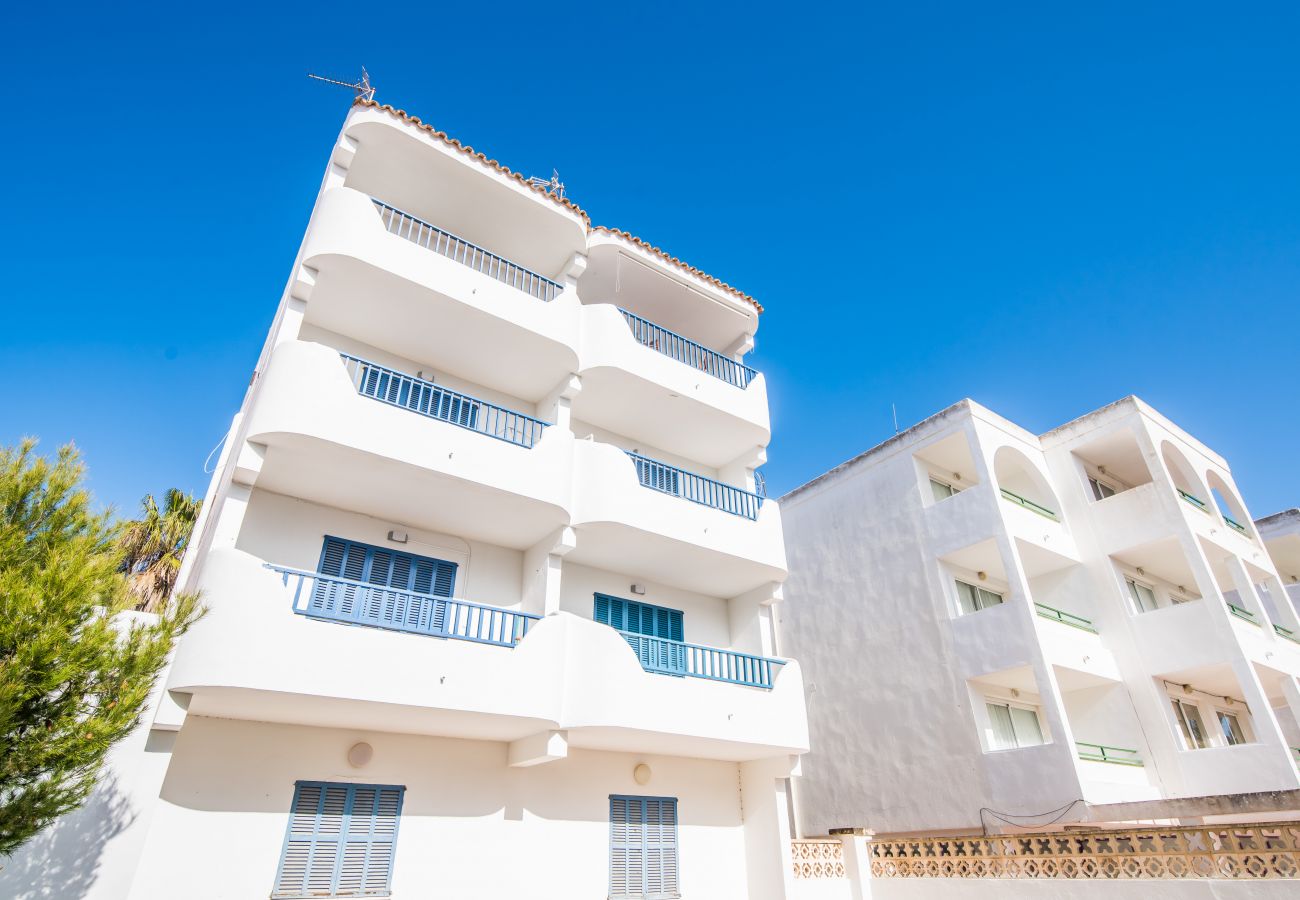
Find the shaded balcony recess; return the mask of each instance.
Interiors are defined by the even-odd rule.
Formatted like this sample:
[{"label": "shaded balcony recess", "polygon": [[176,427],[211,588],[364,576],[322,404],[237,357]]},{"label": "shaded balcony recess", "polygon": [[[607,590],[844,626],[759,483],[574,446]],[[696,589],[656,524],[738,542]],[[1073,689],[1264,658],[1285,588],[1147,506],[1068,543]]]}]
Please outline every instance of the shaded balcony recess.
[{"label": "shaded balcony recess", "polygon": [[437,637],[512,647],[522,639],[539,616],[437,595],[416,593],[307,571],[267,564],[267,568],[280,574],[286,587],[293,581],[293,611],[311,618]]},{"label": "shaded balcony recess", "polygon": [[1053,511],[1005,488],[1001,488],[1000,493],[1003,499],[1036,513],[1037,514],[1054,521],[1060,521],[1058,515]]},{"label": "shaded balcony recess", "polygon": [[634,462],[638,479],[642,486],[664,493],[752,520],[756,520],[764,499],[761,495],[690,472],[630,451],[625,451]]},{"label": "shaded balcony recess", "polygon": [[1180,498],[1189,504],[1203,512],[1209,515],[1209,509],[1206,503],[1195,496],[1181,489],[1176,489]]},{"label": "shaded balcony recess", "polygon": [[380,213],[385,229],[389,232],[419,245],[545,302],[553,300],[563,289],[562,285],[474,244],[376,199],[370,198]]},{"label": "shaded balcony recess", "polygon": [[1076,741],[1077,752],[1080,759],[1084,760],[1130,766],[1143,767],[1144,763],[1135,749],[1130,749],[1113,747]]},{"label": "shaded balcony recess", "polygon": [[618,631],[634,651],[643,668],[648,672],[718,681],[771,690],[776,669],[784,665],[784,661],[727,650],[723,650],[631,632]]},{"label": "shaded balcony recess", "polygon": [[1259,623],[1254,614],[1247,610],[1231,603],[1227,603],[1230,614],[1247,622],[1253,625],[1259,626]]},{"label": "shaded balcony recess", "polygon": [[1223,520],[1229,527],[1244,535],[1249,535],[1248,530],[1241,524],[1230,517],[1226,514],[1223,514]]},{"label": "shaded balcony recess", "polygon": [[720,353],[638,316],[620,307],[619,311],[627,322],[636,341],[643,345],[725,382],[744,389],[756,375],[756,370]]},{"label": "shaded balcony recess", "polygon": [[1035,611],[1038,616],[1088,632],[1097,634],[1097,628],[1091,620],[1064,611],[1035,601]]},{"label": "shaded balcony recess", "polygon": [[370,398],[526,448],[534,447],[549,423],[446,388],[346,354],[340,355],[359,394]]},{"label": "shaded balcony recess", "polygon": [[1289,629],[1280,625],[1274,624],[1273,628],[1276,634],[1288,640],[1298,643],[1300,643],[1300,639],[1292,629]]}]

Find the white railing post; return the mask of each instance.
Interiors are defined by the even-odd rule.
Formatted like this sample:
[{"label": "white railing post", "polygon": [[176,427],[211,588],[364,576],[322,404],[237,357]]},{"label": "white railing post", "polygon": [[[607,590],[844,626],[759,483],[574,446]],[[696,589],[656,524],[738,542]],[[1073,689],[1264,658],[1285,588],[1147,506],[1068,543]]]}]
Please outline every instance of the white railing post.
[{"label": "white railing post", "polygon": [[871,900],[871,866],[869,845],[875,831],[861,828],[830,829],[831,836],[839,838],[843,845],[843,853],[845,872],[850,884],[850,900]]}]

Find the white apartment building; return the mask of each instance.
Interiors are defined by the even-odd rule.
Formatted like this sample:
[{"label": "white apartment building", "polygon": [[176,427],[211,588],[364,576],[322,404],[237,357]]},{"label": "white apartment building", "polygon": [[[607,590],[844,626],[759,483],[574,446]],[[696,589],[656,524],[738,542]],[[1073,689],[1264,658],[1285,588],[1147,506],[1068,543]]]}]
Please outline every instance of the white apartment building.
[{"label": "white apartment building", "polygon": [[964,831],[1087,822],[1193,818],[1197,814],[1242,812],[1257,820],[1280,808],[1299,808],[1300,631],[1294,594],[1289,598],[1222,458],[1137,398],[1130,397],[1038,436],[968,400],[955,405],[782,497],[790,573],[779,623],[783,650],[804,659],[813,745],[795,789],[800,831],[810,835],[842,827],[866,827],[881,833]]},{"label": "white apartment building", "polygon": [[581,209],[400,111],[359,100],[347,115],[253,380],[221,454],[180,586],[200,590],[210,611],[178,648],[151,731],[147,771],[124,789],[138,810],[119,896],[137,900],[354,896],[700,898],[782,897],[789,864],[788,784],[808,740],[800,665],[775,656],[773,612],[786,571],[780,510],[756,481],[770,435],[765,377],[745,364],[761,309],[750,297],[625,233],[591,226]]}]

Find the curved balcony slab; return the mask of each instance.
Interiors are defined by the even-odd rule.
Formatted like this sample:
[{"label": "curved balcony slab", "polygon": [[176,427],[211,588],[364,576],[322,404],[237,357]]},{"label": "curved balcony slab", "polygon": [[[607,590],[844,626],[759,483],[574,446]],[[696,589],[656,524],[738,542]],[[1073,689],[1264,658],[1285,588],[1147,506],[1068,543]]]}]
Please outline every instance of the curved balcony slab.
[{"label": "curved balcony slab", "polygon": [[463,378],[535,402],[578,367],[578,301],[570,291],[547,302],[387,230],[378,209],[369,196],[342,186],[323,191],[303,245],[302,262],[315,272],[310,285],[295,284],[295,294],[308,300],[304,321],[414,360],[430,360]]},{"label": "curved balcony slab", "polygon": [[547,427],[534,447],[526,448],[361,395],[353,385],[338,352],[324,345],[306,342],[286,342],[272,352],[248,426],[247,441],[266,448],[254,484],[269,490],[410,525],[459,534],[514,548],[528,547],[567,522],[572,437],[559,429]]},{"label": "curved balcony slab", "polygon": [[568,558],[585,565],[638,575],[676,587],[718,597],[733,597],[767,583],[784,581],[787,572],[780,511],[774,500],[764,501],[754,521],[643,486],[638,479],[635,464],[625,452],[611,445],[588,441],[574,442],[573,525],[578,534],[577,546]]},{"label": "curved balcony slab", "polygon": [[210,612],[185,638],[168,677],[168,690],[191,695],[189,714],[505,741],[553,730],[567,730],[570,745],[741,761],[807,751],[808,744],[801,672],[793,661],[781,667],[771,690],[645,672],[627,642],[609,627],[563,612],[536,621],[516,646],[505,647],[319,621],[293,612],[293,591],[258,558],[238,550],[216,550],[206,557],[199,583]]},{"label": "curved balcony slab", "polygon": [[765,379],[758,373],[744,389],[638,342],[618,308],[607,304],[583,305],[580,349],[582,389],[573,401],[573,416],[711,467],[720,467],[770,442],[770,423]]}]

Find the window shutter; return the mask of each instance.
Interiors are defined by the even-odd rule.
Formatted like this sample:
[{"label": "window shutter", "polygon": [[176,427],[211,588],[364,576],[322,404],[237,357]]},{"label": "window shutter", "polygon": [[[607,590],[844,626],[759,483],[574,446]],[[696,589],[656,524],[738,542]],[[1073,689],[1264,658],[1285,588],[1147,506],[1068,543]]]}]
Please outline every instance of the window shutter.
[{"label": "window shutter", "polygon": [[353,585],[317,585],[313,593],[312,610],[361,623],[428,627],[432,631],[440,630],[444,605],[403,595],[409,593],[448,596],[453,594],[457,563],[409,554],[328,536],[325,540],[319,570],[323,574],[371,584],[391,591],[369,590]]},{"label": "window shutter", "polygon": [[435,573],[433,587],[433,593],[439,596],[449,597],[453,595],[456,569],[456,564],[445,561],[437,561],[435,567]]},{"label": "window shutter", "polygon": [[596,594],[595,599],[595,621],[602,623],[621,631],[626,630],[633,630],[627,623],[627,616],[628,602],[617,598]]},{"label": "window shutter", "polygon": [[610,880],[609,897],[618,900],[660,900],[679,896],[678,838],[677,799],[668,798],[610,796]]},{"label": "window shutter", "polygon": [[272,897],[359,896],[388,893],[390,884],[404,788],[399,786],[361,785],[314,782],[297,782],[284,849]]}]

